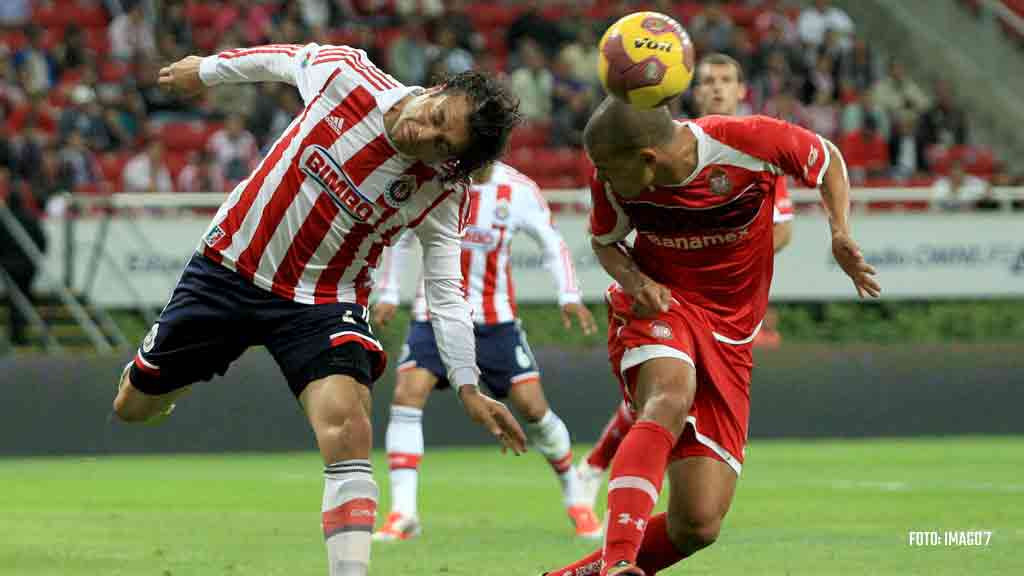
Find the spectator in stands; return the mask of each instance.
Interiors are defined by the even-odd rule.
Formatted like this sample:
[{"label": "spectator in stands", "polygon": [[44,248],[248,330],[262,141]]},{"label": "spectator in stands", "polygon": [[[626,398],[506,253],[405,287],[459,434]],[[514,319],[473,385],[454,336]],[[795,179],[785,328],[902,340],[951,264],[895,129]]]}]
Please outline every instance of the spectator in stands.
[{"label": "spectator in stands", "polygon": [[931,205],[933,210],[952,211],[967,211],[972,210],[977,202],[985,197],[989,184],[983,179],[966,173],[962,162],[957,159],[952,162],[949,175],[939,179],[933,184],[932,191]]},{"label": "spectator in stands", "polygon": [[530,40],[543,51],[545,57],[553,57],[567,39],[563,37],[563,32],[557,24],[543,17],[541,13],[542,2],[538,0],[525,0],[524,9],[509,26],[506,33],[507,45],[510,54],[518,60],[511,63],[513,68],[518,67],[521,63],[518,59],[525,54],[521,45],[526,40]]},{"label": "spectator in stands", "polygon": [[331,8],[328,0],[297,0],[298,8],[303,23],[307,28],[314,29],[326,29],[330,24]]},{"label": "spectator in stands", "polygon": [[46,101],[42,94],[29,94],[25,103],[15,108],[7,120],[7,128],[10,134],[15,134],[30,129],[37,130],[49,137],[55,135],[57,130],[57,123],[54,110]]},{"label": "spectator in stands", "polygon": [[802,126],[806,126],[810,123],[810,119],[805,108],[801,103],[797,95],[796,88],[790,87],[786,87],[778,94],[766,102],[762,114],[776,118],[795,124]]},{"label": "spectator in stands", "polygon": [[207,143],[207,149],[214,158],[216,167],[222,177],[229,182],[236,182],[244,179],[259,160],[259,148],[255,138],[244,126],[244,119],[238,114],[232,114],[227,117],[224,127],[213,134]]},{"label": "spectator in stands", "polygon": [[787,90],[797,90],[797,83],[801,81],[801,76],[792,72],[784,51],[777,50],[762,56],[764,60],[764,66],[759,68],[750,83],[752,102],[755,111],[762,112],[768,103]]},{"label": "spectator in stands", "polygon": [[435,42],[428,50],[428,60],[433,61],[438,61],[442,62],[441,70],[446,74],[457,74],[472,69],[474,65],[474,59],[472,54],[458,44],[457,37],[454,30],[442,22],[435,27]]},{"label": "spectator in stands", "polygon": [[401,32],[392,42],[388,49],[388,70],[397,79],[405,85],[416,86],[423,85],[428,82],[427,74],[428,66],[428,53],[429,45],[424,27],[419,20],[410,20],[401,26]]},{"label": "spectator in stands", "polygon": [[269,4],[240,0],[227,0],[218,6],[217,15],[213,23],[213,28],[220,36],[228,30],[240,31],[243,39],[242,45],[254,46],[266,43],[272,30],[272,22],[269,9]]},{"label": "spectator in stands", "polygon": [[847,80],[857,92],[863,92],[869,90],[882,75],[881,60],[873,53],[864,37],[857,37],[854,42],[852,49],[843,56],[839,63],[839,73],[841,78]]},{"label": "spectator in stands", "polygon": [[600,85],[597,73],[597,68],[594,64],[597,60],[599,51],[597,46],[598,38],[593,26],[585,23],[577,27],[574,40],[568,43],[561,49],[559,58],[564,58],[570,67],[573,78],[595,89]]},{"label": "spectator in stands", "polygon": [[874,102],[891,115],[904,110],[909,110],[913,114],[918,115],[926,110],[930,104],[927,94],[907,75],[903,63],[894,58],[890,63],[888,75],[879,80],[871,89]]},{"label": "spectator in stands", "polygon": [[556,146],[582,147],[582,133],[590,115],[594,94],[590,86],[574,77],[571,63],[567,57],[560,56],[553,65],[552,108],[552,123],[549,141]]},{"label": "spectator in stands", "polygon": [[[257,106],[256,102],[259,92],[257,86],[251,83],[242,83],[228,87],[215,88],[207,92],[207,100],[211,114],[224,117],[243,111],[253,110]],[[241,39],[235,31],[229,30],[223,36],[215,52],[220,52],[243,45]],[[290,43],[281,38],[277,38],[276,43]],[[283,26],[293,21],[285,20]]]},{"label": "spectator in stands", "polygon": [[831,140],[835,139],[838,133],[839,123],[839,112],[830,90],[817,90],[814,95],[814,99],[811,104],[805,107],[805,114],[807,123],[804,127]]},{"label": "spectator in stands", "polygon": [[884,176],[889,168],[889,151],[888,144],[878,131],[873,115],[869,115],[864,118],[863,127],[859,130],[843,135],[837,143],[845,158],[851,182],[862,184],[868,179]]},{"label": "spectator in stands", "polygon": [[954,102],[952,92],[947,81],[941,79],[935,83],[935,102],[921,117],[919,126],[921,143],[927,148],[937,144],[946,147],[966,144],[968,139],[967,115],[964,109]]},{"label": "spectator in stands", "polygon": [[[31,286],[37,271],[35,261],[5,224],[0,224],[0,267],[10,278],[13,285],[7,287],[16,289],[29,300],[30,305],[34,304],[34,298]],[[42,252],[46,251],[46,237],[37,214],[26,205],[24,187],[15,185],[6,169],[0,167],[0,204],[4,204],[38,250]],[[19,307],[12,304],[10,310],[9,338],[14,345],[24,345],[28,343],[26,332],[27,319]]]},{"label": "spectator in stands", "polygon": [[898,180],[905,180],[915,177],[923,170],[926,159],[924,146],[917,135],[916,117],[912,114],[906,113],[897,113],[894,118],[895,124],[889,142],[889,154],[891,165],[891,176]]},{"label": "spectator in stands", "polygon": [[27,95],[17,77],[16,72],[10,59],[4,56],[2,49],[0,47],[0,124],[6,124],[14,110],[24,105],[27,101]]},{"label": "spectator in stands", "polygon": [[14,54],[13,61],[25,91],[31,94],[44,94],[55,84],[56,70],[53,60],[42,45],[41,30],[33,24],[26,29],[27,44]]},{"label": "spectator in stands", "polygon": [[134,61],[141,58],[146,59],[157,57],[156,35],[153,23],[146,18],[143,2],[139,0],[126,0],[124,3],[125,11],[113,19],[108,29],[111,56],[124,61]]},{"label": "spectator in stands", "polygon": [[63,40],[50,49],[56,71],[59,76],[68,71],[75,70],[85,65],[86,61],[93,57],[93,51],[86,43],[85,36],[81,28],[73,23],[65,28]]},{"label": "spectator in stands", "polygon": [[732,47],[735,30],[735,26],[732,20],[724,10],[721,4],[721,0],[709,0],[704,3],[703,9],[693,17],[689,25],[689,29],[698,54],[710,52],[726,52]]},{"label": "spectator in stands", "polygon": [[169,170],[164,160],[164,148],[160,139],[154,137],[147,141],[143,150],[128,161],[123,170],[123,186],[125,192],[148,193],[153,192],[166,193],[175,191],[173,185]]},{"label": "spectator in stands", "polygon": [[797,25],[799,35],[802,42],[809,47],[816,47],[821,45],[824,41],[827,31],[831,29],[839,32],[843,37],[843,43],[850,43],[854,30],[854,22],[845,11],[838,7],[833,6],[826,0],[815,0],[814,4],[803,9],[800,14]]},{"label": "spectator in stands", "polygon": [[80,131],[73,131],[69,133],[61,152],[61,161],[68,171],[73,189],[88,188],[99,184],[101,172],[97,158],[93,150],[89,148],[85,137]]},{"label": "spectator in stands", "polygon": [[6,28],[13,29],[21,29],[26,26],[30,20],[32,12],[32,0],[3,0],[0,4],[0,29]]},{"label": "spectator in stands", "polygon": [[840,93],[843,102],[840,114],[840,133],[844,134],[861,130],[867,116],[873,116],[873,121],[878,132],[885,138],[891,134],[891,129],[888,112],[881,107],[877,105],[871,92],[858,92],[847,79],[841,79]]},{"label": "spectator in stands", "polygon": [[398,14],[405,17],[412,16],[416,16],[427,19],[438,18],[444,14],[444,5],[441,0],[394,0],[395,9]]},{"label": "spectator in stands", "polygon": [[523,64],[511,74],[511,84],[513,91],[520,99],[520,112],[526,121],[549,121],[551,114],[553,91],[553,76],[547,65],[545,54],[539,45],[528,38],[524,38],[520,43],[520,60]]},{"label": "spectator in stands", "polygon": [[228,192],[228,186],[221,174],[213,154],[208,151],[203,151],[190,154],[188,162],[178,175],[177,186],[177,191],[194,193],[207,192]]},{"label": "spectator in stands", "polygon": [[30,192],[34,198],[38,207],[46,207],[51,199],[72,189],[71,176],[67,165],[62,163],[59,150],[55,145],[47,145],[42,151],[38,168],[30,172],[27,178]]},{"label": "spectator in stands", "polygon": [[10,163],[12,170],[12,175],[17,178],[26,179],[30,178],[34,170],[39,164],[43,150],[53,140],[39,125],[37,111],[31,110],[24,117],[22,124],[18,129],[8,130],[9,140]]},{"label": "spectator in stands", "polygon": [[94,91],[90,86],[80,84],[71,90],[70,99],[70,105],[62,111],[58,122],[59,134],[62,139],[66,138],[73,131],[80,132],[86,139],[91,148],[98,151],[105,151],[114,148],[116,143],[111,130],[107,125],[107,119]]},{"label": "spectator in stands", "polygon": [[290,89],[286,89],[278,92],[274,107],[270,117],[270,122],[268,128],[268,132],[262,140],[266,142],[268,146],[287,129],[288,125],[294,120],[302,109],[303,105],[296,91]]},{"label": "spectator in stands", "polygon": [[448,0],[443,19],[444,23],[455,33],[457,44],[464,49],[473,54],[478,54],[486,48],[485,38],[476,30],[470,15],[471,3],[467,0]]},{"label": "spectator in stands", "polygon": [[185,11],[186,5],[185,0],[164,0],[158,21],[160,29],[170,34],[180,50],[189,53],[193,51],[194,41],[192,26],[188,19]]}]

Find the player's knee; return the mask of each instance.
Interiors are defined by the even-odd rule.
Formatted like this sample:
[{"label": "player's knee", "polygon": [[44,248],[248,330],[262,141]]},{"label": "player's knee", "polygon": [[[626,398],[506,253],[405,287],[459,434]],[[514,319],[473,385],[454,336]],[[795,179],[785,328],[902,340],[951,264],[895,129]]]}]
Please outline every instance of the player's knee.
[{"label": "player's knee", "polygon": [[355,449],[367,447],[372,443],[372,426],[368,414],[361,410],[354,410],[332,418],[320,426],[318,435],[321,444],[325,444],[322,448],[333,450],[342,449]]},{"label": "player's knee", "polygon": [[138,398],[134,397],[129,391],[122,386],[118,393],[113,400],[113,413],[123,422],[129,423],[142,422],[154,416],[157,410],[152,407],[148,406],[148,402],[142,401]]},{"label": "player's knee", "polygon": [[429,378],[419,377],[417,375],[410,374],[400,376],[395,388],[392,401],[392,405],[422,409],[433,387],[432,383]]},{"label": "player's knee", "polygon": [[668,531],[671,541],[681,550],[691,553],[711,545],[716,541],[719,535],[721,526],[721,518],[714,514],[708,514],[687,518],[670,518],[668,525]]}]

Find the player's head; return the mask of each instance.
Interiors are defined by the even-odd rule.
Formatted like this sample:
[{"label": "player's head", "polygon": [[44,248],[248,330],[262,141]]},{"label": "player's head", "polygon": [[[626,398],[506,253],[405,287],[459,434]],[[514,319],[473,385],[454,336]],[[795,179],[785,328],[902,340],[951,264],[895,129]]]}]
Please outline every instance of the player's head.
[{"label": "player's head", "polygon": [[393,128],[392,139],[400,151],[427,163],[452,162],[453,168],[450,178],[466,179],[476,169],[498,158],[506,146],[510,132],[519,121],[518,99],[495,79],[475,71],[467,71],[449,77],[415,97],[406,104]]},{"label": "player's head", "polygon": [[587,151],[598,172],[598,178],[610,184],[616,192],[626,196],[634,196],[653,184],[659,164],[666,162],[669,153],[668,149],[675,133],[675,124],[667,107],[644,109],[633,106],[613,97],[607,97],[593,113],[584,130],[584,143]]},{"label": "player's head", "polygon": [[735,115],[740,101],[746,97],[747,88],[742,67],[738,61],[728,55],[720,53],[713,53],[702,58],[697,67],[695,94],[695,99],[700,116],[711,114]]}]

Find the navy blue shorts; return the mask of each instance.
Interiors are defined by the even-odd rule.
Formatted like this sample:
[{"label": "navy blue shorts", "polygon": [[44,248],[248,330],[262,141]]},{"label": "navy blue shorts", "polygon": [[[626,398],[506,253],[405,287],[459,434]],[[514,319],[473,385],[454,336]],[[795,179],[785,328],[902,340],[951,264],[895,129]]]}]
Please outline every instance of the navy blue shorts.
[{"label": "navy blue shorts", "polygon": [[[475,328],[477,363],[481,373],[481,380],[495,398],[506,398],[513,385],[539,380],[539,370],[526,338],[517,321],[487,325],[476,324]],[[438,378],[437,389],[450,387],[445,367],[438,351],[431,323],[414,321],[410,325],[410,329],[398,368],[399,372],[420,368],[427,370]]]},{"label": "navy blue shorts", "polygon": [[265,346],[274,357],[294,394],[298,396],[309,382],[331,375],[348,375],[369,387],[383,372],[386,365],[386,354],[369,326],[367,309],[354,303],[304,304],[286,299],[256,286],[236,273],[196,253],[186,266],[170,299],[138,350],[130,374],[132,385],[146,394],[160,395],[226,372],[230,364],[251,346]]}]

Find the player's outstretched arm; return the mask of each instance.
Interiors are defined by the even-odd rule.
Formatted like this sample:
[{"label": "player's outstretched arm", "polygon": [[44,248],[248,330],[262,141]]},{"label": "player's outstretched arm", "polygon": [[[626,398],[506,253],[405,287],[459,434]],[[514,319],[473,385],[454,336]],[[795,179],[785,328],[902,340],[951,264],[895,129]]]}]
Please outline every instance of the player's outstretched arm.
[{"label": "player's outstretched arm", "polygon": [[672,299],[671,291],[665,286],[656,282],[641,271],[627,251],[618,243],[607,245],[603,244],[592,238],[592,247],[599,261],[608,274],[620,284],[627,293],[634,298],[633,313],[640,317],[653,317],[668,310]]},{"label": "player's outstretched arm", "polygon": [[820,190],[829,219],[831,234],[833,255],[839,265],[852,280],[860,297],[879,297],[881,290],[880,285],[874,277],[877,273],[873,267],[867,263],[858,245],[851,237],[849,225],[849,182],[845,161],[837,147],[827,140],[825,142],[831,157],[831,161],[824,175]]},{"label": "player's outstretched arm", "polygon": [[314,73],[310,71],[311,66],[302,66],[320,50],[316,44],[299,45],[287,44],[270,45],[228,50],[208,57],[188,56],[161,69],[159,80],[160,86],[186,96],[193,96],[202,92],[205,87],[228,83],[241,83],[275,81],[298,86],[305,100],[315,80],[327,73],[325,69]]}]

